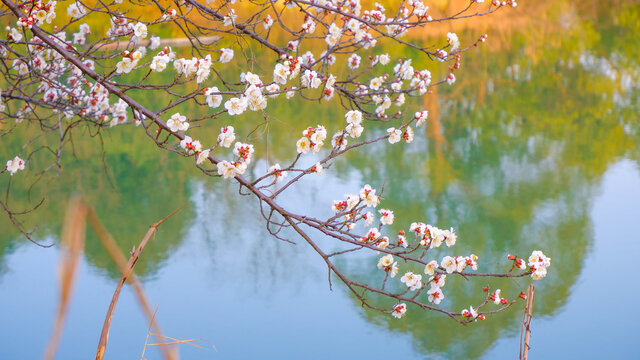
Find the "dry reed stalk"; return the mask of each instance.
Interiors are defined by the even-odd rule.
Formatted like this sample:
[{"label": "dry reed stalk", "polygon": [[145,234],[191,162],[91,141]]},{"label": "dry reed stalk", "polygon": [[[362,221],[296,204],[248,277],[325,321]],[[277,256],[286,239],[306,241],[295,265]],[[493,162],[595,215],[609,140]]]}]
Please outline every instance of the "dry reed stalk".
[{"label": "dry reed stalk", "polygon": [[[85,203],[87,207],[87,220],[105,249],[106,249],[111,258],[117,266],[121,274],[125,274],[127,267],[127,261],[114,239],[100,221],[93,210]],[[155,314],[152,310],[148,299],[140,283],[134,273],[130,273],[128,280],[128,284],[132,287],[140,305],[143,311],[152,325],[155,335],[159,342],[163,341],[162,331],[158,323],[154,321]],[[164,359],[171,360],[175,360],[179,359],[179,353],[177,347],[173,346],[165,346],[160,349]]]},{"label": "dry reed stalk", "polygon": [[[146,346],[163,346],[177,344],[184,344],[192,346],[199,348],[204,348],[200,346],[190,343],[201,339],[178,340],[173,338],[158,334],[151,333],[151,329],[153,326],[154,320],[158,309],[157,307],[151,318],[150,323],[140,359],[143,360],[147,360],[144,357],[146,350]],[[172,342],[165,342],[154,344],[149,344],[148,340],[150,336],[153,336],[172,340]],[[215,349],[215,346],[212,347]]]},{"label": "dry reed stalk", "polygon": [[188,204],[186,203],[163,219],[151,226],[143,238],[138,246],[133,252],[124,270],[115,290],[105,318],[101,334],[95,359],[100,360],[104,359],[104,354],[106,350],[106,346],[108,341],[109,331],[115,308],[121,290],[128,277],[132,274],[133,268],[139,258],[142,251],[151,238],[155,233],[158,227],[168,219]]},{"label": "dry reed stalk", "polygon": [[52,334],[50,340],[43,357],[46,360],[52,360],[55,355],[62,333],[63,326],[77,273],[78,265],[80,254],[84,247],[85,235],[85,219],[87,210],[80,198],[72,198],[68,206],[61,238],[62,242],[62,256],[59,269],[60,283],[60,300]]},{"label": "dry reed stalk", "polygon": [[[529,344],[530,338],[530,324],[532,319],[533,303],[534,296],[535,290],[534,285],[530,284],[527,290],[526,299],[526,303],[523,320],[521,331],[521,339],[519,359],[523,360],[527,360],[528,356],[528,352],[530,348]],[[523,330],[524,332],[524,344],[523,346],[522,338]]]}]

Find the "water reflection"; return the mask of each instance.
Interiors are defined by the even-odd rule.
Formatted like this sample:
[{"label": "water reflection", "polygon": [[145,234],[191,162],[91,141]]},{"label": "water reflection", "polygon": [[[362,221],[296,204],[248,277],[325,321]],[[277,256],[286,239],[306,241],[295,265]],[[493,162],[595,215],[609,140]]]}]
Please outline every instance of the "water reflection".
[{"label": "water reflection", "polygon": [[[375,146],[335,163],[321,179],[311,179],[301,184],[312,191],[295,188],[283,201],[304,211],[311,202],[313,215],[328,215],[330,201],[357,189],[366,181],[377,187],[384,183],[387,196],[382,206],[394,209],[398,222],[391,228],[396,231],[417,220],[428,221],[440,227],[455,226],[461,236],[455,253],[477,253],[485,270],[503,270],[497,260],[508,251],[523,255],[534,249],[542,249],[555,260],[547,280],[539,283],[535,315],[557,317],[571,299],[595,243],[592,210],[606,170],[622,158],[639,161],[637,112],[640,82],[637,47],[629,46],[640,31],[640,11],[638,5],[624,4],[606,10],[597,24],[581,9],[572,14],[561,38],[539,43],[523,32],[510,35],[508,52],[503,47],[498,53],[485,49],[466,55],[461,80],[453,87],[440,90],[424,100],[431,113],[429,126],[411,145]],[[197,337],[207,335],[236,349],[242,345],[229,334],[240,334],[252,326],[268,333],[272,320],[322,336],[333,329],[327,313],[336,312],[375,335],[357,341],[385,338],[383,334],[405,334],[393,344],[407,346],[409,336],[415,351],[407,351],[405,358],[421,356],[475,358],[489,353],[500,338],[514,336],[521,318],[520,311],[502,313],[474,326],[462,327],[437,314],[422,313],[410,308],[411,314],[401,321],[375,312],[360,310],[360,304],[343,293],[327,296],[325,271],[318,257],[302,244],[293,246],[268,237],[254,208],[256,200],[238,197],[233,185],[200,177],[189,160],[161,153],[133,128],[104,133],[106,173],[100,159],[102,151],[92,142],[75,141],[77,159],[66,164],[61,177],[47,185],[47,204],[30,223],[41,223],[40,238],[60,233],[62,211],[70,194],[80,192],[88,199],[125,253],[137,242],[147,226],[190,199],[194,205],[161,227],[159,238],[148,247],[136,270],[151,283],[152,298],[198,314],[210,308],[226,322],[238,324],[221,334],[201,323],[186,328]],[[322,122],[331,130],[342,124],[342,115],[335,105],[310,109],[306,103],[269,104],[273,116],[250,137],[261,160],[256,162],[252,171],[263,173],[271,162],[288,160],[295,143],[290,134]],[[483,298],[476,283],[470,284],[461,279],[450,279],[445,305],[460,309]],[[88,240],[85,255],[92,269],[115,280],[117,271],[96,241]],[[375,253],[338,262],[353,277],[374,279]],[[9,230],[0,235],[0,279],[16,275],[7,272],[12,252],[23,243]],[[40,197],[44,187],[29,189],[31,184],[14,184],[13,204],[25,207]],[[232,121],[240,134],[248,134],[260,116],[250,114]],[[492,285],[512,290],[511,298],[529,282],[523,279],[516,281],[494,281]],[[273,355],[281,354],[287,341],[275,340],[278,345],[259,343]],[[311,312],[325,315],[307,319],[317,326],[302,326],[294,320]],[[215,129],[193,129],[200,139],[214,139],[217,133]],[[222,310],[231,303],[245,308],[239,319]],[[193,298],[180,299],[165,288],[173,284]],[[21,146],[2,140],[2,154]],[[385,124],[373,124],[367,132],[383,132]],[[302,339],[298,351],[315,345],[308,339]],[[180,112],[195,113],[197,107],[187,104]],[[299,114],[317,112],[317,119],[301,118]],[[200,272],[193,280],[189,274],[181,267]],[[185,328],[170,314],[168,323]],[[11,229],[8,220],[2,216],[0,226]],[[114,344],[113,354],[126,351]],[[236,354],[256,354],[242,348]],[[68,333],[80,332],[69,323]],[[273,144],[290,144],[290,150]],[[294,331],[287,333],[299,339]]]}]

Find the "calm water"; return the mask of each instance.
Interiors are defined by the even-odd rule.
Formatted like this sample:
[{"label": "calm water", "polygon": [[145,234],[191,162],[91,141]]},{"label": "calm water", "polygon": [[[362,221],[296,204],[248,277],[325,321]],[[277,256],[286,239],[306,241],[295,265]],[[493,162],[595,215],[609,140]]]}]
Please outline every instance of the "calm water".
[{"label": "calm water", "polygon": [[[501,270],[497,260],[511,252],[524,255],[538,248],[553,258],[549,276],[537,285],[531,346],[532,358],[634,358],[640,317],[636,312],[640,291],[631,277],[636,268],[632,256],[640,252],[636,225],[640,214],[640,188],[638,111],[640,79],[637,42],[640,31],[640,7],[627,4],[605,7],[554,2],[548,24],[521,23],[522,28],[507,33],[489,31],[491,45],[466,56],[457,83],[423,100],[431,113],[429,125],[411,145],[374,147],[336,163],[319,178],[306,180],[282,199],[283,204],[323,217],[329,214],[331,201],[368,183],[378,187],[385,182],[385,206],[396,211],[395,232],[418,220],[457,228],[459,237],[456,253],[475,252],[486,270]],[[158,307],[157,318],[167,336],[183,339],[202,338],[196,343],[208,349],[180,346],[183,359],[310,358],[379,358],[381,353],[400,359],[447,358],[514,358],[518,355],[521,305],[472,326],[462,327],[441,315],[415,312],[401,320],[363,309],[340,285],[329,291],[323,261],[305,244],[291,245],[269,237],[252,198],[238,197],[235,185],[200,177],[188,160],[159,152],[134,128],[118,128],[104,133],[106,171],[102,163],[100,145],[93,141],[75,141],[76,159],[69,158],[60,177],[27,193],[28,184],[15,185],[14,205],[26,206],[47,192],[47,204],[28,223],[40,225],[38,236],[44,242],[57,242],[68,197],[80,193],[90,202],[125,253],[139,241],[149,225],[188,200],[193,204],[161,226],[156,240],[147,247],[136,267],[152,304]],[[57,248],[41,249],[17,237],[6,218],[0,220],[0,359],[28,359],[41,357],[51,332],[58,296],[56,273],[60,253]],[[95,238],[90,233],[57,358],[84,359],[94,355],[105,313],[119,275]],[[252,137],[258,158],[252,172],[263,173],[269,161],[289,161],[294,141],[287,134],[318,123],[337,128],[342,115],[331,106],[309,110],[301,102],[269,107],[273,115],[267,132],[263,126]],[[148,325],[131,291],[125,287],[116,309],[107,350],[107,358],[140,358]],[[468,305],[478,285],[451,278],[445,305],[457,309]],[[378,256],[363,254],[338,263],[348,275],[365,279],[373,274]],[[249,115],[233,121],[239,132],[248,133],[256,123]],[[495,284],[516,294],[530,282],[525,279]],[[19,145],[2,140],[0,154],[12,153]],[[215,130],[197,129],[200,138],[214,137]],[[302,113],[318,113],[317,119],[299,118]],[[291,144],[290,150],[279,150],[277,144]],[[161,357],[151,348],[146,358]],[[198,109],[186,106],[181,112],[192,113]],[[335,246],[319,237],[315,240],[330,247]],[[382,132],[383,124],[370,130]]]}]

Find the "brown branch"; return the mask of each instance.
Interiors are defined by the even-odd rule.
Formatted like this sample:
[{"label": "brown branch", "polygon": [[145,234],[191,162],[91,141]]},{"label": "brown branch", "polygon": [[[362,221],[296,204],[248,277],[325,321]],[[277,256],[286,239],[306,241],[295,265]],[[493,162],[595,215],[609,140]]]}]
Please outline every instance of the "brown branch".
[{"label": "brown branch", "polygon": [[[180,47],[191,46],[192,44],[187,37],[183,38],[160,39],[160,46],[169,46]],[[104,45],[96,44],[101,51],[104,51],[126,49],[130,43],[129,41],[120,41],[116,42],[110,43]],[[220,36],[207,36],[203,37],[199,37],[198,41],[210,45],[220,40]],[[150,40],[141,40],[136,46],[147,46],[150,44]]]}]

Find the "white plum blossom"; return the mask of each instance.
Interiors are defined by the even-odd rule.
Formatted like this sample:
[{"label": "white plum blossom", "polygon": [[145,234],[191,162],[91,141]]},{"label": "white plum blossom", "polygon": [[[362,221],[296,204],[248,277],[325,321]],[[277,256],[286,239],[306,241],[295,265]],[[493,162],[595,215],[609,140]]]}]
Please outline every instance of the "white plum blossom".
[{"label": "white plum blossom", "polygon": [[304,74],[301,78],[301,83],[302,87],[314,88],[318,88],[322,82],[321,78],[319,78],[317,73],[315,71],[309,70],[305,70]]},{"label": "white plum blossom", "polygon": [[501,289],[496,289],[494,293],[490,294],[489,298],[492,300],[493,300],[494,304],[499,305],[500,305],[503,299],[502,299],[500,295],[501,293]]},{"label": "white plum blossom", "polygon": [[154,35],[150,37],[149,49],[151,50],[155,50],[157,48],[161,45],[160,37]]},{"label": "white plum blossom", "polygon": [[380,236],[381,235],[378,229],[376,228],[372,228],[368,230],[367,235],[368,236],[361,237],[360,241],[363,242],[371,242],[377,240]]},{"label": "white plum blossom", "polygon": [[386,117],[385,112],[386,110],[390,108],[391,104],[391,100],[389,96],[385,94],[385,96],[381,98],[379,97],[376,99],[379,100],[379,105],[376,109],[376,114],[380,117]]},{"label": "white plum blossom", "polygon": [[302,58],[300,57],[289,57],[284,63],[284,64],[289,70],[289,80],[290,80],[298,76],[299,73],[301,68]]},{"label": "white plum blossom", "polygon": [[459,48],[460,44],[457,34],[450,32],[446,34],[447,40],[447,41],[451,46],[450,51],[452,52]]},{"label": "white plum blossom", "polygon": [[[323,167],[321,163],[319,162],[318,162],[313,166],[312,166],[310,170],[313,172],[314,172],[319,175],[321,175],[323,171]],[[354,226],[356,225],[354,224],[353,224]],[[352,230],[351,228],[350,230]]]},{"label": "white plum blossom", "polygon": [[272,83],[264,88],[266,93],[271,93],[267,95],[271,98],[274,98],[278,96],[279,94],[280,88],[278,84],[274,83]]},{"label": "white plum blossom", "polygon": [[287,78],[290,74],[290,68],[280,63],[276,63],[273,73],[273,79],[275,83],[279,84],[286,85],[287,81]]},{"label": "white plum blossom", "polygon": [[11,28],[8,35],[9,39],[10,39],[15,42],[19,42],[22,38],[23,37],[22,33],[15,28]]},{"label": "white plum blossom", "polygon": [[255,111],[261,110],[267,108],[267,99],[262,93],[261,89],[252,84],[245,91],[245,97],[247,100],[248,105],[250,110]]},{"label": "white plum blossom", "polygon": [[378,269],[385,269],[385,271],[392,266],[394,262],[394,257],[390,254],[388,254],[380,258],[377,265]]},{"label": "white plum blossom", "polygon": [[267,15],[263,21],[263,23],[264,29],[268,29],[273,25],[274,21],[271,17],[270,15]]},{"label": "white plum blossom", "polygon": [[370,184],[366,184],[360,191],[360,199],[364,201],[367,206],[372,207],[376,207],[379,203],[379,199],[377,195],[376,194],[376,190],[371,188]]},{"label": "white plum blossom", "polygon": [[86,10],[84,6],[83,5],[75,1],[67,7],[67,14],[72,18],[79,18],[85,15],[86,14]]},{"label": "white plum blossom", "polygon": [[389,238],[385,236],[384,236],[375,244],[377,248],[384,249],[389,245]]},{"label": "white plum blossom", "polygon": [[417,235],[424,236],[426,232],[426,226],[424,223],[420,222],[412,222],[410,226],[410,231],[417,233],[415,234]]},{"label": "white plum blossom", "polygon": [[457,264],[456,259],[450,256],[446,256],[441,260],[441,265],[446,271],[448,274],[455,272],[457,269]]},{"label": "white plum blossom", "polygon": [[230,26],[234,24],[235,24],[235,20],[237,17],[237,16],[234,9],[230,9],[229,13],[225,16],[223,18],[223,25],[226,26]]},{"label": "white plum blossom", "polygon": [[198,140],[192,140],[192,138],[188,136],[185,136],[183,140],[180,142],[180,146],[184,149],[185,149],[188,155],[192,155],[196,153],[198,153],[202,150],[202,146]]},{"label": "white plum blossom", "polygon": [[7,161],[6,166],[6,170],[9,171],[10,175],[12,176],[19,170],[24,170],[25,168],[25,161],[19,157],[15,155],[14,159]]},{"label": "white plum blossom", "polygon": [[274,164],[276,165],[271,166],[268,171],[269,173],[273,173],[272,177],[274,182],[277,183],[281,182],[288,175],[288,171],[281,171],[281,168],[279,164]]},{"label": "white plum blossom", "polygon": [[390,58],[388,54],[386,53],[379,56],[379,63],[382,65],[386,65],[390,62]]},{"label": "white plum blossom", "polygon": [[358,110],[350,110],[345,114],[345,118],[347,122],[347,123],[351,124],[358,125],[362,122],[363,116],[362,118],[362,113]]},{"label": "white plum blossom", "polygon": [[296,52],[298,49],[299,44],[299,40],[292,40],[287,43],[287,48],[293,52]]},{"label": "white plum blossom", "polygon": [[411,66],[412,61],[411,59],[407,59],[395,65],[393,71],[394,69],[394,74],[401,80],[407,80],[411,79],[414,75],[414,69],[412,65]]},{"label": "white plum blossom", "polygon": [[170,57],[166,55],[162,55],[158,54],[160,55],[154,56],[150,65],[150,69],[153,71],[158,72],[162,72],[170,61]]},{"label": "white plum blossom", "polygon": [[207,149],[203,151],[202,151],[197,155],[196,162],[199,165],[207,159],[210,153],[210,151],[211,150]]},{"label": "white plum blossom", "polygon": [[533,271],[531,277],[535,280],[539,280],[545,277],[547,273],[547,269],[550,265],[551,259],[547,257],[539,250],[533,251],[528,260],[528,265]]},{"label": "white plum blossom", "polygon": [[172,132],[176,132],[180,131],[184,132],[188,130],[189,126],[189,124],[186,120],[186,116],[180,115],[180,113],[176,113],[171,116],[171,118],[167,121],[167,125]]},{"label": "white plum blossom", "polygon": [[246,72],[248,73],[245,73],[243,78],[244,78],[243,82],[245,82],[249,84],[250,85],[261,86],[262,83],[258,75],[254,74],[250,72]]},{"label": "white plum blossom", "polygon": [[209,88],[205,88],[204,90],[204,94],[206,98],[207,105],[212,108],[217,108],[215,107],[221,106],[220,105],[222,101],[222,97],[219,93],[219,89],[216,87],[213,87]]},{"label": "white plum blossom", "polygon": [[388,140],[390,144],[393,144],[399,142],[401,139],[402,134],[401,130],[393,128],[388,128],[387,131],[389,135],[389,136]]},{"label": "white plum blossom", "polygon": [[135,24],[133,28],[135,36],[141,39],[143,39],[147,37],[147,26],[143,23],[138,22],[138,23]]},{"label": "white plum blossom", "polygon": [[477,270],[477,265],[478,267],[477,260],[478,259],[477,255],[473,254],[472,254],[465,258],[466,262],[466,264],[472,268],[473,270]]},{"label": "white plum blossom", "polygon": [[358,204],[360,200],[358,196],[353,194],[345,194],[345,196],[347,204],[347,211],[350,211],[354,209]]},{"label": "white plum blossom", "polygon": [[348,67],[352,70],[353,70],[357,69],[360,65],[361,61],[361,57],[354,53],[348,59]]},{"label": "white plum blossom", "polygon": [[437,262],[438,261],[432,260],[425,266],[425,270],[424,271],[426,275],[432,276],[434,275],[439,266]]},{"label": "white plum blossom", "polygon": [[411,143],[413,141],[414,137],[414,132],[412,128],[408,126],[407,126],[402,136],[402,137],[407,143]]},{"label": "white plum blossom", "polygon": [[330,66],[336,63],[336,56],[332,54],[327,54],[325,50],[324,52],[321,53],[320,57],[326,64]]},{"label": "white plum blossom", "polygon": [[382,85],[384,80],[382,76],[380,77],[375,77],[370,80],[369,88],[373,90],[379,90]]},{"label": "white plum blossom", "polygon": [[311,143],[308,137],[303,137],[298,140],[296,144],[297,152],[300,153],[306,153],[310,151],[311,149]]},{"label": "white plum blossom", "polygon": [[369,212],[368,212],[364,214],[363,217],[365,220],[364,226],[369,226],[373,223],[374,219],[374,217],[373,213]]},{"label": "white plum blossom", "polygon": [[422,281],[421,283],[422,276],[418,274],[414,274],[413,272],[407,272],[402,276],[401,281],[401,282],[406,284],[409,289],[409,290],[414,291],[421,288],[422,286]]},{"label": "white plum blossom", "polygon": [[234,148],[234,154],[240,158],[241,158],[244,163],[248,164],[251,162],[252,156],[254,152],[254,148],[252,144],[248,144],[239,142],[236,142]]},{"label": "white plum blossom", "polygon": [[332,140],[331,144],[333,148],[338,150],[341,151],[345,150],[347,146],[347,140],[345,134],[341,131],[336,133],[332,136]]},{"label": "white plum blossom", "polygon": [[197,67],[196,76],[197,76],[196,81],[199,84],[203,82],[203,81],[207,79],[210,73],[211,62],[211,58],[210,55],[206,55],[206,57],[202,59],[197,60],[196,65],[197,63]]},{"label": "white plum blossom", "polygon": [[238,170],[234,162],[224,161],[222,161],[217,164],[218,174],[222,176],[226,179],[232,178],[236,176],[238,174]]},{"label": "white plum blossom", "polygon": [[430,288],[427,293],[429,302],[436,304],[440,304],[440,302],[444,299],[444,295],[440,287],[436,286]]},{"label": "white plum blossom", "polygon": [[455,245],[457,238],[457,236],[453,228],[448,229],[450,230],[442,230],[441,233],[444,237],[447,247],[450,247]]},{"label": "white plum blossom", "polygon": [[217,141],[220,145],[224,147],[229,148],[231,145],[235,140],[235,135],[233,126],[226,126],[228,127],[221,128],[221,132],[218,136]]},{"label": "white plum blossom", "polygon": [[461,314],[463,317],[467,317],[473,319],[477,321],[478,314],[476,309],[473,308],[473,306],[470,306],[468,310],[467,309],[463,309],[461,312]]},{"label": "white plum blossom", "polygon": [[133,62],[130,57],[126,57],[119,61],[116,65],[116,73],[120,74],[123,73],[128,73],[135,67],[137,62]]},{"label": "white plum blossom", "polygon": [[445,286],[446,279],[446,275],[443,275],[437,274],[435,275],[430,277],[428,283],[430,283],[432,288],[435,287],[439,287],[441,288]]},{"label": "white plum blossom", "polygon": [[300,57],[302,58],[304,64],[309,66],[315,62],[316,61],[314,56],[312,52],[310,51],[308,51]]},{"label": "white plum blossom", "polygon": [[221,50],[220,48],[220,55],[219,60],[221,63],[225,63],[229,62],[233,59],[234,55],[234,51],[231,49],[226,48],[222,48]]},{"label": "white plum blossom", "polygon": [[405,236],[404,237],[404,232],[402,229],[401,232],[397,235],[396,240],[396,245],[399,247],[407,248],[409,244],[408,243]]},{"label": "white plum blossom", "polygon": [[426,122],[428,115],[428,111],[426,110],[422,110],[424,111],[416,112],[414,116],[414,117],[416,120],[416,126],[419,127],[425,122]]},{"label": "white plum blossom", "polygon": [[393,224],[394,220],[394,215],[393,211],[386,209],[380,209],[379,212],[381,215],[380,222],[385,225],[389,225]]},{"label": "white plum blossom", "polygon": [[406,312],[407,310],[406,304],[404,303],[399,303],[401,304],[396,304],[393,309],[392,314],[395,318],[402,318]]},{"label": "white plum blossom", "polygon": [[456,80],[454,73],[449,73],[447,77],[447,83],[448,85],[452,85]]},{"label": "white plum blossom", "polygon": [[357,138],[361,136],[364,129],[361,125],[357,124],[349,123],[345,129],[346,132],[353,138]]},{"label": "white plum blossom", "polygon": [[243,96],[239,98],[235,97],[231,98],[225,102],[225,107],[230,115],[237,115],[241,114],[247,109],[248,103],[247,98]]},{"label": "white plum blossom", "polygon": [[315,22],[310,18],[306,21],[306,22],[302,24],[302,30],[309,34],[313,34],[315,32],[316,26]]},{"label": "white plum blossom", "polygon": [[331,47],[335,46],[339,41],[341,37],[342,33],[342,29],[337,26],[336,24],[332,22],[329,28],[329,30],[325,38],[326,43]]}]

